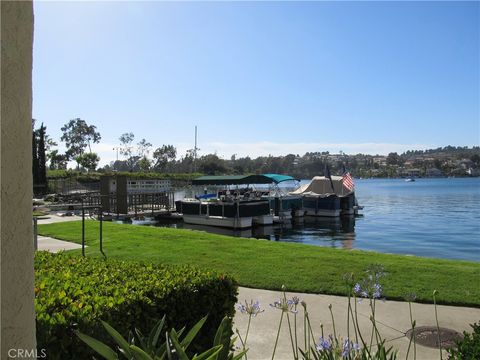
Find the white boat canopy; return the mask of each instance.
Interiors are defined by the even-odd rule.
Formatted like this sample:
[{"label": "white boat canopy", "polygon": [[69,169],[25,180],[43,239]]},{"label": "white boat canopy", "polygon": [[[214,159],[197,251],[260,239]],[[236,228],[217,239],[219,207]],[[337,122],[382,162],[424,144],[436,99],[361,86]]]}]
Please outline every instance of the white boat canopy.
[{"label": "white boat canopy", "polygon": [[[343,185],[343,176],[331,176],[332,181],[324,176],[315,176],[309,183],[301,186],[294,191],[290,192],[290,194],[295,195],[318,195],[335,194],[338,196],[344,196],[348,195],[353,192]],[[333,183],[333,189],[331,188]]]}]

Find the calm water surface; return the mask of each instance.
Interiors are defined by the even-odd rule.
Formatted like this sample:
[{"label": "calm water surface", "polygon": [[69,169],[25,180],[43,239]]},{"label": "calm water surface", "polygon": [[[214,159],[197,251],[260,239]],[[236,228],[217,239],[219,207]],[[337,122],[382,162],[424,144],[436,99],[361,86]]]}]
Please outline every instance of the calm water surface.
[{"label": "calm water surface", "polygon": [[406,182],[402,179],[378,179],[356,180],[356,192],[359,204],[364,206],[363,216],[350,219],[306,218],[290,225],[278,225],[254,228],[250,230],[236,231],[205,226],[188,225],[181,222],[157,224],[163,226],[195,229],[230,235],[261,238],[276,241],[293,242],[340,248],[351,248],[389,253],[403,254],[430,257],[480,261],[480,178],[461,178],[445,179],[418,179],[414,182]]}]

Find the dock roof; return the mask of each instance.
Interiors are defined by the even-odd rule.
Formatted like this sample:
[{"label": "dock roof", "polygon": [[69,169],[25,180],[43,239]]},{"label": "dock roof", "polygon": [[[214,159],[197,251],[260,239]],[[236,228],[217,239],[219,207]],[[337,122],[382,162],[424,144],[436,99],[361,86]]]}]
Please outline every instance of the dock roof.
[{"label": "dock roof", "polygon": [[278,184],[279,182],[288,181],[293,181],[297,179],[287,175],[275,174],[259,174],[257,175],[245,175],[213,176],[204,176],[194,179],[192,182],[193,185],[229,185],[252,184],[269,184],[274,183]]}]

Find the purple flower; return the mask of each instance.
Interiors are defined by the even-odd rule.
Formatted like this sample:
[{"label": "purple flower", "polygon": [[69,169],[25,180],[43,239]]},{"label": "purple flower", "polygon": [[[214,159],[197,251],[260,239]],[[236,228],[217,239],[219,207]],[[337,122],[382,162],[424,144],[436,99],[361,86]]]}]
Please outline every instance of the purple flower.
[{"label": "purple flower", "polygon": [[237,304],[237,308],[241,313],[250,315],[254,317],[255,317],[260,313],[264,311],[264,310],[260,308],[260,304],[258,300],[254,302],[252,301],[254,300],[250,300],[250,302],[245,301],[245,305],[241,304]]},{"label": "purple flower", "polygon": [[354,288],[353,289],[356,295],[361,297],[368,298],[377,299],[381,297],[382,293],[382,289],[381,285],[377,282],[373,282],[370,280],[363,279],[360,283],[355,284]]},{"label": "purple flower", "polygon": [[283,299],[277,300],[272,304],[269,305],[272,307],[281,310],[284,312],[298,313],[298,311],[296,310],[294,310],[294,302],[291,300],[286,300],[284,297]]},{"label": "purple flower", "polygon": [[374,287],[374,291],[372,296],[373,296],[374,299],[377,299],[381,297],[382,289],[381,285],[377,283],[375,283],[373,287]]},{"label": "purple flower", "polygon": [[293,296],[292,299],[288,300],[288,303],[291,305],[298,305],[300,301],[300,300],[297,296]]},{"label": "purple flower", "polygon": [[359,345],[356,343],[354,343],[347,338],[346,338],[343,343],[342,348],[342,354],[341,354],[343,358],[348,358],[350,355],[350,353],[354,353],[353,354],[360,349]]},{"label": "purple flower", "polygon": [[280,308],[282,304],[283,303],[279,300],[275,300],[273,304],[272,303],[270,304],[269,305],[274,308]]},{"label": "purple flower", "polygon": [[358,283],[356,283],[353,289],[354,291],[354,293],[358,295],[361,289],[360,284]]},{"label": "purple flower", "polygon": [[320,336],[319,343],[316,347],[317,351],[321,352],[324,351],[329,351],[332,349],[332,345],[330,341]]},{"label": "purple flower", "polygon": [[246,313],[247,311],[247,310],[246,306],[242,304],[238,304],[237,307],[238,310],[242,313]]}]

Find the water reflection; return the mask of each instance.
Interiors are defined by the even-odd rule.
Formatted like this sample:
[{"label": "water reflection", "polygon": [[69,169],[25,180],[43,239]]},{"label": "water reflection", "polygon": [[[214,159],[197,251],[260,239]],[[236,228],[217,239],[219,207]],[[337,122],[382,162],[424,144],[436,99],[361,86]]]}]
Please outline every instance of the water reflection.
[{"label": "water reflection", "polygon": [[202,231],[223,235],[251,238],[264,239],[272,241],[292,242],[323,246],[338,247],[349,249],[354,248],[355,232],[355,217],[330,218],[312,217],[305,217],[303,218],[298,218],[291,222],[266,226],[259,226],[249,229],[239,230],[201,225],[187,224],[177,220],[161,220],[154,226],[188,229]]},{"label": "water reflection", "polygon": [[353,248],[353,242],[355,239],[355,217],[332,218],[310,217],[296,219],[291,225],[275,227],[274,235],[270,237],[270,240],[289,242],[295,242],[316,245],[347,248],[349,249]]}]

